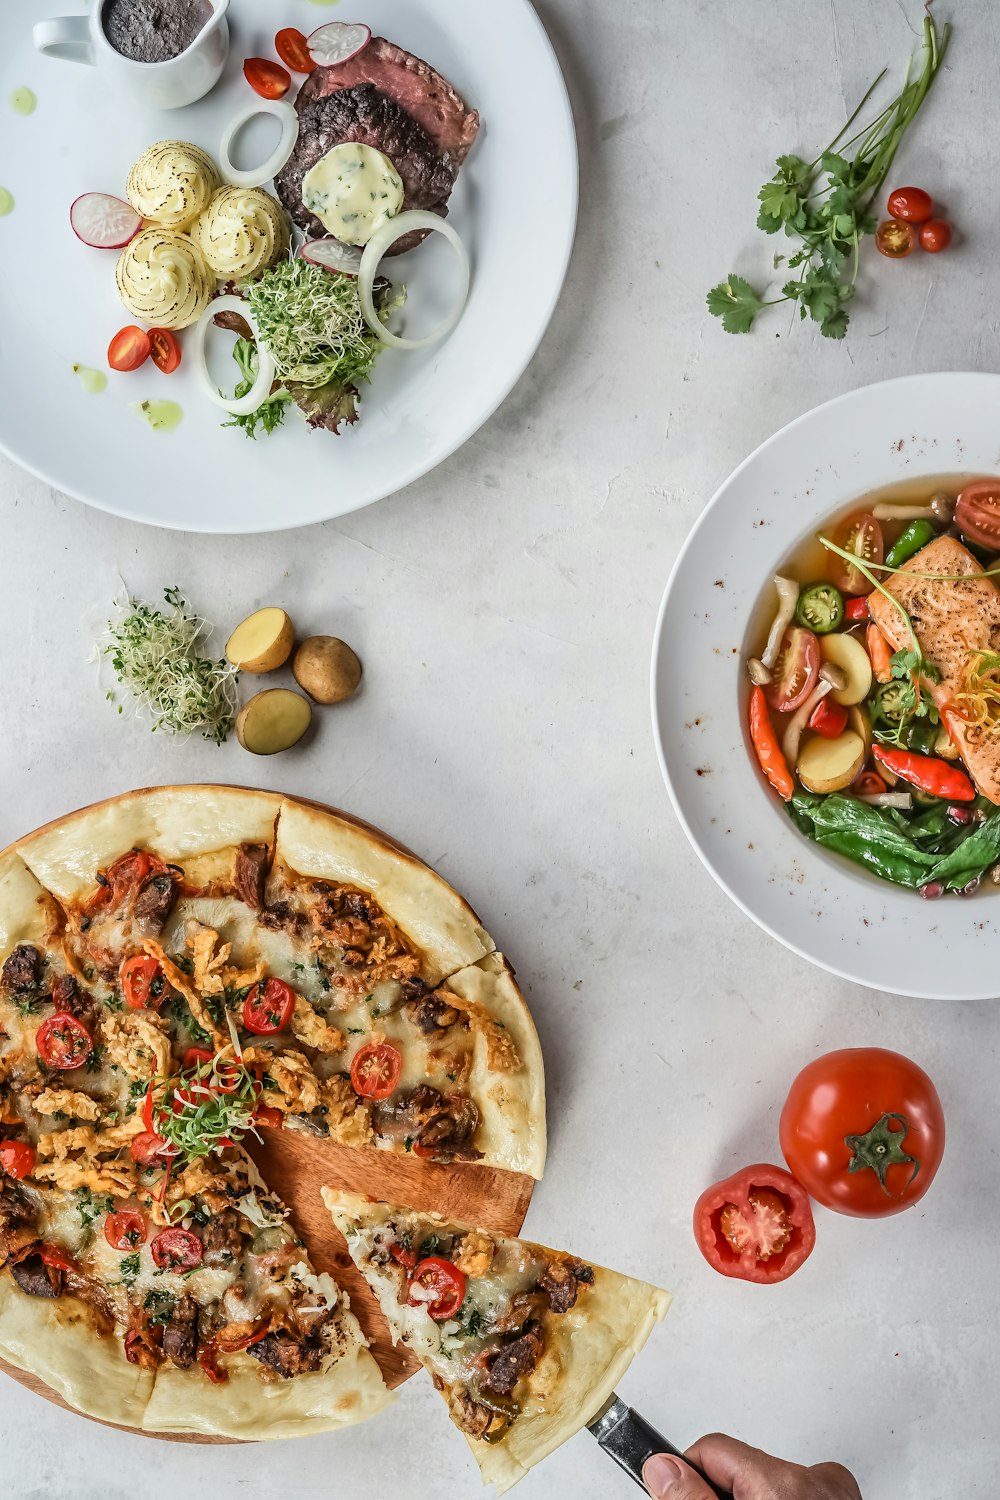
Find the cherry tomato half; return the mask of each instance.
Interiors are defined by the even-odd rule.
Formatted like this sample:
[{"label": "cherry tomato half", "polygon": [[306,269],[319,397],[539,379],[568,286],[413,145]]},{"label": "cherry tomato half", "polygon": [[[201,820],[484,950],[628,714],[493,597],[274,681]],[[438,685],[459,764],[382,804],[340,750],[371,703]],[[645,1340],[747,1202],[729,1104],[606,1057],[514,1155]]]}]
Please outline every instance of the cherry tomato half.
[{"label": "cherry tomato half", "polygon": [[151,341],[149,335],[142,329],[133,325],[129,325],[119,331],[112,340],[108,349],[108,364],[114,370],[120,372],[131,372],[141,367],[149,357],[151,352]]},{"label": "cherry tomato half", "polygon": [[466,1275],[449,1260],[439,1257],[429,1257],[420,1262],[412,1272],[407,1299],[409,1305],[424,1308],[433,1320],[439,1322],[446,1321],[455,1315],[464,1300],[466,1285]]},{"label": "cherry tomato half", "polygon": [[93,1041],[90,1033],[84,1025],[68,1012],[59,1012],[43,1022],[36,1033],[35,1044],[39,1058],[48,1069],[71,1070],[80,1067],[93,1050]]},{"label": "cherry tomato half", "polygon": [[[884,555],[884,539],[881,525],[870,513],[860,512],[848,517],[835,532],[834,540],[842,550],[852,553],[862,562],[870,565],[883,563]],[[829,564],[829,577],[844,594],[869,596],[873,590],[873,584],[858,568],[851,565],[832,552]]]},{"label": "cherry tomato half", "polygon": [[131,1009],[158,1008],[165,996],[166,984],[162,969],[154,958],[144,955],[134,955],[123,962],[120,969],[120,979],[126,1004]]},{"label": "cherry tomato half", "polygon": [[402,1068],[402,1056],[398,1049],[389,1043],[370,1043],[360,1048],[352,1060],[350,1074],[352,1086],[359,1096],[376,1100],[384,1100],[392,1094],[398,1082]]},{"label": "cherry tomato half", "polygon": [[184,1071],[193,1071],[211,1064],[216,1054],[206,1048],[190,1047],[185,1052],[182,1066]]},{"label": "cherry tomato half", "polygon": [[177,369],[181,362],[182,355],[181,346],[175,334],[168,330],[157,328],[149,329],[152,361],[163,374],[171,374]]},{"label": "cherry tomato half", "polygon": [[747,1168],[703,1192],[694,1209],[694,1232],[699,1247],[708,1263],[722,1275],[762,1284],[773,1284],[787,1279],[806,1261],[815,1244],[815,1228],[807,1194],[793,1176],[777,1166],[761,1164]]},{"label": "cherry tomato half", "polygon": [[894,220],[920,224],[931,218],[933,211],[933,203],[930,195],[924,190],[917,187],[903,187],[892,191],[888,199],[888,212]]},{"label": "cherry tomato half", "polygon": [[243,1026],[254,1035],[270,1035],[281,1031],[287,1027],[295,1008],[296,993],[286,982],[273,977],[269,977],[251,987],[245,1000],[243,1010]]},{"label": "cherry tomato half", "polygon": [[887,784],[877,772],[871,770],[861,771],[861,773],[852,784],[851,790],[858,796],[881,795],[888,790]]},{"label": "cherry tomato half", "polygon": [[766,698],[772,708],[781,713],[792,712],[802,704],[816,686],[821,665],[821,657],[818,638],[805,627],[793,626],[786,632],[772,680],[765,689]]},{"label": "cherry tomato half", "polygon": [[150,1252],[157,1267],[166,1271],[184,1272],[196,1269],[202,1262],[204,1252],[202,1242],[197,1235],[181,1228],[170,1228],[160,1232],[151,1242]]},{"label": "cherry tomato half", "polygon": [[124,1209],[108,1215],[105,1221],[104,1230],[105,1238],[111,1247],[120,1251],[129,1251],[134,1250],[145,1242],[147,1230],[146,1220],[138,1210]]},{"label": "cherry tomato half", "polygon": [[298,29],[290,27],[278,31],[275,37],[275,49],[282,61],[292,71],[309,74],[317,66],[310,53],[306,36]]},{"label": "cherry tomato half", "polygon": [[264,98],[273,100],[282,98],[291,87],[291,77],[287,70],[278,64],[266,59],[252,58],[245,61],[243,69],[246,80],[255,91]]},{"label": "cherry tomato half", "polygon": [[952,226],[946,221],[941,219],[932,219],[920,226],[919,233],[919,242],[922,249],[929,253],[938,253],[948,248],[951,243],[953,236]]},{"label": "cherry tomato half", "polygon": [[390,1257],[403,1267],[409,1277],[417,1267],[417,1254],[415,1250],[406,1248],[398,1243],[394,1243],[389,1248]]},{"label": "cherry tomato half", "polygon": [[940,1099],[929,1077],[919,1066],[897,1053],[878,1048],[840,1050],[815,1059],[794,1080],[780,1118],[780,1141],[786,1161],[805,1189],[820,1203],[842,1213],[859,1217],[881,1217],[898,1213],[918,1202],[929,1189],[940,1164],[945,1146],[945,1124]]},{"label": "cherry tomato half", "polygon": [[171,1149],[163,1137],[152,1131],[147,1131],[134,1137],[130,1143],[129,1152],[131,1159],[141,1168],[145,1170],[164,1165],[172,1154]]},{"label": "cherry tomato half", "polygon": [[35,1149],[27,1142],[19,1140],[7,1140],[0,1143],[0,1171],[12,1178],[20,1180],[30,1175],[34,1169],[36,1157]]},{"label": "cherry tomato half", "polygon": [[913,225],[896,219],[887,219],[878,226],[875,237],[876,248],[887,258],[899,259],[908,257],[917,246],[917,231]]},{"label": "cherry tomato half", "polygon": [[955,523],[965,538],[974,545],[995,551],[1000,549],[1000,479],[974,481],[962,490],[957,500],[954,518]]}]

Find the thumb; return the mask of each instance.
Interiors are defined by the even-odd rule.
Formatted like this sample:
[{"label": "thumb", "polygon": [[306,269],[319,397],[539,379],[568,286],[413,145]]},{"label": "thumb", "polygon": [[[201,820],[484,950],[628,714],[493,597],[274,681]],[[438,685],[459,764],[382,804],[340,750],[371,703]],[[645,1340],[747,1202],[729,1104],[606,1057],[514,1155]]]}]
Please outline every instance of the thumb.
[{"label": "thumb", "polygon": [[649,1458],[643,1466],[642,1475],[643,1481],[654,1500],[714,1500],[712,1492],[699,1475],[680,1459],[661,1454],[655,1454]]}]

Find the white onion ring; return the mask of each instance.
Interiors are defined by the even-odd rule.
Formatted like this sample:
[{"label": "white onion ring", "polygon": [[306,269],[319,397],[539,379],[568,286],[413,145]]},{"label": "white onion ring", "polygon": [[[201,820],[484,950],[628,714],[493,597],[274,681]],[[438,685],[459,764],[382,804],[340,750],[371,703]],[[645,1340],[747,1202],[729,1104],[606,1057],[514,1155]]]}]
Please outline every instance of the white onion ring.
[{"label": "white onion ring", "polygon": [[[372,332],[384,343],[392,347],[411,350],[419,349],[437,342],[449,334],[459,322],[468,300],[471,277],[469,257],[461,238],[447,221],[428,211],[411,210],[397,215],[376,231],[365,248],[359,274],[359,294],[362,313]],[[420,339],[407,339],[391,333],[380,320],[374,304],[374,284],[380,264],[388,249],[397,241],[415,230],[429,230],[441,233],[453,247],[459,259],[461,280],[460,294],[453,312],[432,334]]]},{"label": "white onion ring", "polygon": [[[212,301],[195,328],[193,354],[204,389],[211,400],[233,416],[242,417],[253,413],[261,406],[268,396],[276,374],[276,367],[270,351],[262,339],[255,319],[246,301],[234,295],[224,295]],[[244,318],[255,335],[258,360],[258,372],[253,387],[246,395],[239,398],[222,396],[212,381],[208,368],[206,353],[207,336],[215,315],[221,311],[234,311]]]},{"label": "white onion ring", "polygon": [[[286,164],[296,146],[299,130],[299,116],[292,106],[280,100],[261,99],[250,105],[231,120],[222,138],[219,157],[223,177],[230,184],[250,188],[259,187],[274,177]],[[236,136],[246,123],[261,113],[273,115],[281,124],[281,134],[278,144],[270,157],[257,168],[245,170],[237,169],[231,160],[231,149]]]}]

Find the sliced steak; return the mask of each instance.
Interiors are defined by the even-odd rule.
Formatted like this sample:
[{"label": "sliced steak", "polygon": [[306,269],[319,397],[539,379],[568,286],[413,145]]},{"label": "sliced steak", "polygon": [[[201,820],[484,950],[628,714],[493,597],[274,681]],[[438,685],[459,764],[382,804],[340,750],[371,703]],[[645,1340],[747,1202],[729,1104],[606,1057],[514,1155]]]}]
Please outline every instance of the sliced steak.
[{"label": "sliced steak", "polygon": [[563,1261],[551,1261],[538,1281],[538,1289],[544,1293],[550,1309],[558,1315],[569,1310],[575,1305],[581,1284],[592,1284],[594,1279],[593,1269],[580,1263]]},{"label": "sliced steak", "polygon": [[305,913],[294,910],[288,901],[279,901],[259,912],[258,921],[261,926],[273,931],[286,931],[294,935],[301,934],[309,923]]},{"label": "sliced steak", "polygon": [[[294,152],[275,180],[276,193],[292,219],[312,237],[323,238],[328,232],[302,203],[303,179],[316,163],[334,147],[350,142],[364,144],[379,150],[391,160],[404,185],[404,208],[428,210],[444,216],[458,172],[458,160],[441,156],[434,143],[411,115],[370,83],[328,94],[300,109],[300,132]],[[423,238],[422,231],[399,240],[391,253],[401,253]]]},{"label": "sliced steak", "polygon": [[454,1392],[449,1401],[449,1410],[456,1425],[471,1438],[478,1439],[483,1438],[494,1418],[494,1413],[487,1407],[479,1403],[465,1390],[460,1388]]},{"label": "sliced steak", "polygon": [[61,1295],[63,1287],[63,1272],[56,1267],[47,1265],[37,1252],[26,1256],[11,1265],[11,1273],[18,1286],[28,1295],[46,1298],[57,1298]]},{"label": "sliced steak", "polygon": [[237,896],[255,911],[261,911],[265,905],[265,884],[270,852],[265,844],[241,844],[235,853],[233,881]]},{"label": "sliced steak", "polygon": [[486,1378],[483,1382],[483,1390],[508,1398],[520,1380],[534,1369],[543,1351],[544,1343],[542,1327],[538,1321],[532,1320],[526,1324],[522,1334],[488,1358]]},{"label": "sliced steak", "polygon": [[382,1106],[376,1118],[376,1123],[397,1135],[404,1132],[416,1138],[422,1147],[438,1156],[475,1160],[483,1154],[472,1147],[471,1142],[479,1123],[479,1109],[470,1097],[459,1093],[444,1095],[430,1085],[422,1084],[404,1093],[389,1104]]},{"label": "sliced steak", "polygon": [[477,112],[468,108],[462,98],[447,80],[428,63],[381,37],[373,37],[367,47],[347,61],[334,67],[318,67],[304,81],[295,104],[301,110],[321,97],[362,84],[371,84],[381,93],[394,101],[419,124],[441,155],[453,158],[458,167],[464,161],[478,134],[480,119]]},{"label": "sliced steak", "polygon": [[37,1211],[13,1181],[0,1184],[0,1231],[34,1224]]},{"label": "sliced steak", "polygon": [[0,981],[5,989],[15,993],[36,990],[41,979],[42,956],[32,944],[23,943],[16,946],[4,962],[0,977]]},{"label": "sliced steak", "polygon": [[270,1333],[247,1349],[247,1354],[276,1371],[284,1379],[289,1379],[297,1375],[317,1370],[322,1360],[322,1346],[318,1339],[308,1338],[297,1340],[291,1334],[279,1331]]},{"label": "sliced steak", "polygon": [[204,1263],[210,1266],[228,1265],[241,1258],[243,1250],[243,1236],[239,1226],[239,1217],[234,1210],[226,1208],[214,1216],[202,1230],[202,1238],[204,1246]]},{"label": "sliced steak", "polygon": [[175,891],[175,878],[169,873],[162,873],[154,876],[143,885],[137,896],[134,909],[135,918],[152,935],[158,935],[162,930],[173,903]]},{"label": "sliced steak", "polygon": [[178,1298],[172,1317],[163,1330],[163,1352],[175,1366],[181,1369],[188,1369],[193,1365],[197,1356],[199,1307],[193,1297],[186,1295]]},{"label": "sliced steak", "polygon": [[69,1014],[79,1021],[94,1035],[99,1021],[100,1012],[92,996],[82,989],[73,975],[62,975],[54,981],[52,989],[52,1000],[57,1012]]}]

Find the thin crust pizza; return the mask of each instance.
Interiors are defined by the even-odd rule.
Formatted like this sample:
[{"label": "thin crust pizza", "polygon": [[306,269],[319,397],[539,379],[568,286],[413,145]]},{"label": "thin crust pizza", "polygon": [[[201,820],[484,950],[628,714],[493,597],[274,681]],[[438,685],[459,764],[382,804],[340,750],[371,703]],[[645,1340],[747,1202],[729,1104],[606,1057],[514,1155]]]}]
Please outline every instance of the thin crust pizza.
[{"label": "thin crust pizza", "polygon": [[36,1374],[88,1415],[150,1430],[245,1436],[291,1436],[365,1419],[390,1399],[342,1290],[314,1267],[239,1142],[262,1125],[447,1163],[475,1161],[540,1176],[545,1154],[544,1095],[538,1039],[511,971],[466,903],[424,865],[366,826],[264,793],[198,786],[130,794],[51,825],[0,858],[0,1356]]},{"label": "thin crust pizza", "polygon": [[667,1292],[547,1247],[325,1188],[324,1199],[353,1259],[375,1293],[394,1338],[420,1360],[447,1404],[453,1421],[466,1436],[484,1478],[503,1493],[563,1442],[594,1418],[670,1303]]}]

